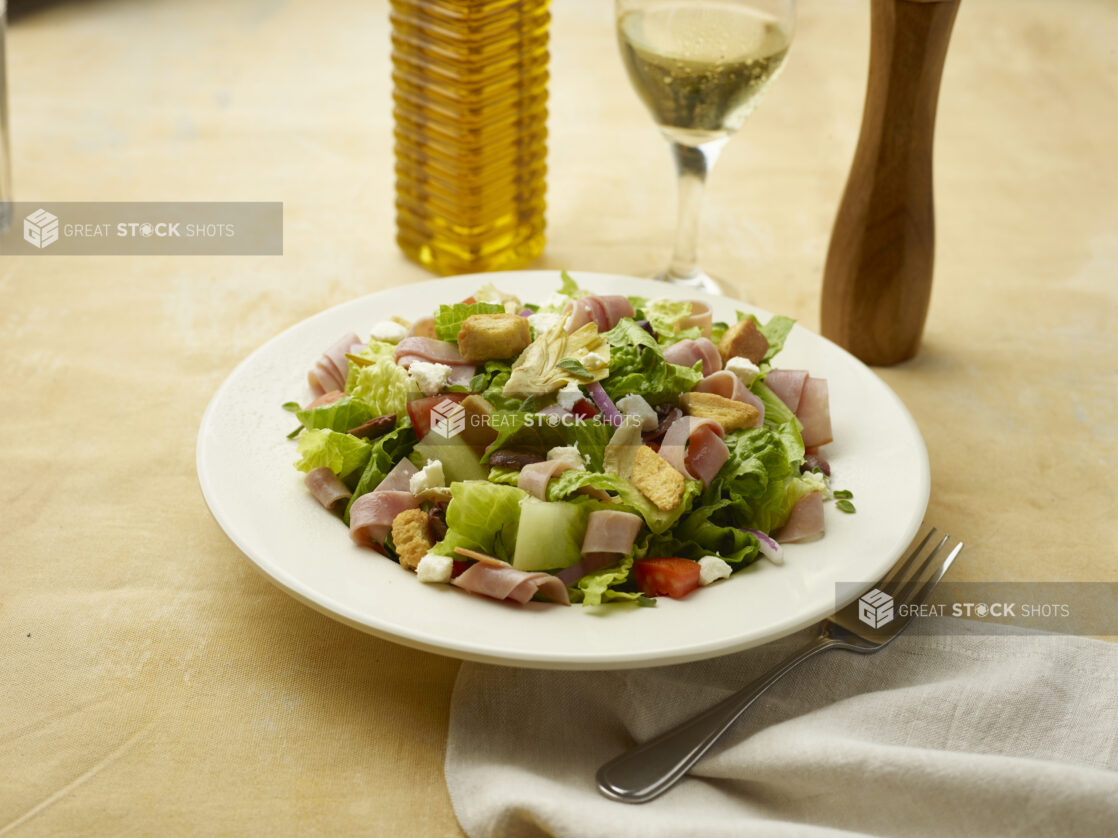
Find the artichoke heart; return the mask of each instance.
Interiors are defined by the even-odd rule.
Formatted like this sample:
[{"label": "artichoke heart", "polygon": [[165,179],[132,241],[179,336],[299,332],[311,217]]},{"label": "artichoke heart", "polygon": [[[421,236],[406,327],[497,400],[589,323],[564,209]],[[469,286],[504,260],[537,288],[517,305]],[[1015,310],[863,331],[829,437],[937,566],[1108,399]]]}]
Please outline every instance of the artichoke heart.
[{"label": "artichoke heart", "polygon": [[[523,397],[553,393],[569,383],[583,384],[604,379],[609,375],[609,345],[594,323],[587,323],[571,334],[565,328],[567,317],[563,318],[525,348],[511,369],[510,377],[501,393],[507,397]],[[590,378],[577,376],[557,365],[564,359],[573,359],[587,366],[584,361],[591,353],[605,360],[600,366],[594,365]]]}]

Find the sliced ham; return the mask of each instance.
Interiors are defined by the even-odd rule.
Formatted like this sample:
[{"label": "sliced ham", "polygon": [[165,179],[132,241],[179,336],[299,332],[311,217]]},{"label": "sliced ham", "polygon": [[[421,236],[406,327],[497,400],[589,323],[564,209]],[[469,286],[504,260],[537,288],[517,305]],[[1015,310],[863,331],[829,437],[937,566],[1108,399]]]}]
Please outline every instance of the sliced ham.
[{"label": "sliced ham", "polygon": [[330,346],[308,374],[308,382],[315,397],[320,396],[332,390],[344,390],[348,369],[348,361],[345,356],[355,348],[364,347],[355,333],[349,333]]},{"label": "sliced ham", "polygon": [[332,390],[312,400],[307,406],[302,409],[307,410],[330,404],[342,398],[346,395],[343,390]]},{"label": "sliced ham", "polygon": [[363,495],[355,500],[350,508],[350,538],[359,545],[369,547],[383,544],[391,528],[392,522],[401,512],[419,507],[419,500],[408,491],[381,490],[379,486],[376,491]]},{"label": "sliced ham", "polygon": [[477,371],[475,365],[465,361],[458,351],[456,344],[428,337],[408,336],[398,344],[394,356],[397,363],[406,370],[416,361],[445,364],[451,368],[448,385],[467,385]]},{"label": "sliced ham", "polygon": [[590,322],[594,322],[599,332],[604,332],[613,328],[622,318],[635,316],[631,302],[626,297],[619,295],[588,295],[565,305],[563,312],[570,314],[566,327],[568,332],[573,332]]},{"label": "sliced ham", "polygon": [[411,477],[418,472],[416,466],[407,459],[402,459],[384,478],[374,491],[409,491]]},{"label": "sliced ham", "polygon": [[671,424],[664,436],[659,453],[670,465],[686,477],[701,480],[708,486],[729,457],[729,451],[723,439],[724,433],[720,424],[712,419],[684,416]]},{"label": "sliced ham", "polygon": [[748,389],[737,375],[724,369],[706,377],[695,386],[694,391],[711,393],[752,405],[758,410],[758,417],[753,427],[760,427],[763,422],[765,411],[763,401]]},{"label": "sliced ham", "polygon": [[822,495],[818,490],[807,494],[797,501],[790,513],[788,520],[782,528],[774,533],[774,538],[781,543],[801,541],[820,536],[824,533],[824,517]]},{"label": "sliced ham", "polygon": [[566,586],[560,579],[547,573],[522,571],[507,565],[503,566],[479,562],[472,565],[450,582],[470,592],[501,600],[508,599],[523,604],[538,595],[560,604],[570,605]]},{"label": "sliced ham", "polygon": [[691,300],[691,313],[677,321],[675,325],[677,330],[698,327],[703,337],[710,338],[712,334],[713,316],[708,304],[701,301]]},{"label": "sliced ham", "polygon": [[679,341],[664,350],[664,359],[671,363],[691,368],[697,361],[702,361],[702,375],[707,376],[722,369],[722,358],[716,345],[707,338],[700,338],[696,340],[687,339]]},{"label": "sliced ham", "polygon": [[809,377],[805,383],[798,408],[795,412],[803,426],[802,435],[805,446],[819,446],[833,441],[829,407],[828,385],[825,379]]},{"label": "sliced ham", "polygon": [[609,553],[624,555],[632,551],[633,543],[643,524],[643,520],[640,516],[620,511],[604,510],[591,512],[588,518],[587,527],[581,549],[582,556],[593,553]]},{"label": "sliced ham", "polygon": [[[531,463],[521,468],[518,478],[518,488],[522,489],[535,497],[546,501],[548,484],[552,478],[572,467],[561,460],[547,460],[542,462]],[[576,492],[607,502],[614,500],[605,491],[592,486],[582,486]]]},{"label": "sliced ham", "polygon": [[546,461],[528,464],[520,470],[517,486],[540,500],[547,500],[547,487],[552,477],[570,468],[567,463],[557,460],[546,460]]},{"label": "sliced ham", "polygon": [[347,486],[327,467],[321,467],[310,470],[305,476],[304,482],[313,497],[326,509],[332,511],[337,511],[340,506],[351,497],[351,493]]},{"label": "sliced ham", "polygon": [[382,545],[390,530],[392,522],[400,512],[419,507],[420,501],[409,491],[410,477],[418,471],[410,461],[403,459],[390,471],[373,492],[363,495],[355,500],[350,508],[350,538],[359,545],[369,547]]},{"label": "sliced ham", "polygon": [[401,366],[407,368],[414,361],[422,361],[445,364],[450,366],[467,364],[458,351],[456,344],[427,337],[406,337],[397,346],[395,352],[395,360]]},{"label": "sliced ham", "polygon": [[792,370],[774,369],[769,371],[764,380],[765,384],[793,413],[797,412],[805,384],[809,376],[808,372],[803,370]]}]

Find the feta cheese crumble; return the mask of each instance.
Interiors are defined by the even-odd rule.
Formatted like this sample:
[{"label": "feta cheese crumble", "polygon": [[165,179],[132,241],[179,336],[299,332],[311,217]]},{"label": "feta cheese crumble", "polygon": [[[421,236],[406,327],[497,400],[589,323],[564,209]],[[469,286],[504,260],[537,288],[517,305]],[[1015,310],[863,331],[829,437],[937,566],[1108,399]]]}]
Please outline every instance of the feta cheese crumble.
[{"label": "feta cheese crumble", "polygon": [[572,410],[575,404],[584,398],[583,394],[578,385],[572,382],[568,382],[564,387],[557,391],[557,401],[560,406],[567,410]]},{"label": "feta cheese crumble", "polygon": [[422,392],[427,396],[431,396],[440,392],[445,386],[451,371],[450,366],[439,363],[432,363],[421,361],[414,361],[408,371],[409,375]]},{"label": "feta cheese crumble", "polygon": [[370,335],[372,339],[392,343],[399,343],[406,335],[408,330],[401,324],[391,321],[382,321],[375,324],[372,328]]},{"label": "feta cheese crumble", "polygon": [[724,367],[725,369],[736,374],[747,387],[752,383],[760,372],[759,367],[748,359],[740,356],[729,358]]},{"label": "feta cheese crumble", "polygon": [[547,454],[547,460],[552,461],[559,461],[568,464],[572,469],[579,470],[586,470],[586,465],[583,457],[578,450],[577,446],[563,446],[552,448]]},{"label": "feta cheese crumble", "polygon": [[409,484],[409,491],[415,495],[427,490],[445,486],[445,477],[442,462],[437,460],[428,460],[425,466],[410,477]]},{"label": "feta cheese crumble", "polygon": [[447,583],[451,581],[453,566],[453,560],[449,557],[427,553],[420,561],[416,568],[416,576],[420,582],[431,583]]},{"label": "feta cheese crumble", "polygon": [[731,574],[731,566],[722,559],[716,556],[707,556],[699,559],[700,571],[700,586],[706,586],[718,580],[728,578]]},{"label": "feta cheese crumble", "polygon": [[528,316],[527,320],[537,336],[551,330],[560,321],[561,317],[559,314],[551,313],[538,313]]},{"label": "feta cheese crumble", "polygon": [[656,412],[642,396],[632,394],[623,397],[616,402],[616,407],[624,414],[638,417],[641,421],[641,431],[647,431],[655,430],[659,424],[659,418]]},{"label": "feta cheese crumble", "polygon": [[590,352],[583,357],[582,362],[587,370],[593,372],[601,370],[608,366],[608,359],[604,356],[595,352]]}]

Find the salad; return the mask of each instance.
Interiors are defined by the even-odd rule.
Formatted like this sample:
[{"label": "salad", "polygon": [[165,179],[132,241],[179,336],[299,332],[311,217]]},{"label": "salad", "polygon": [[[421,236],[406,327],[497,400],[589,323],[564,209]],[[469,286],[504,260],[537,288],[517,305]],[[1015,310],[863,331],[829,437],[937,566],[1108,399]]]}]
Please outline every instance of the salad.
[{"label": "salad", "polygon": [[836,496],[843,511],[854,511],[847,493],[830,493],[830,469],[819,448],[832,440],[826,380],[772,365],[794,323],[779,315],[764,323],[739,311],[736,323],[716,322],[706,302],[590,293],[563,272],[559,289],[545,301],[524,301],[487,283],[467,300],[445,302],[414,323],[396,316],[373,325],[367,340],[346,334],[317,360],[307,376],[314,398],[283,405],[298,418],[296,466],[313,498],[343,520],[354,543],[393,560],[423,583],[453,585],[497,600],[654,605],[657,597],[682,598],[763,558],[782,563],[782,543],[822,536],[824,501]]}]

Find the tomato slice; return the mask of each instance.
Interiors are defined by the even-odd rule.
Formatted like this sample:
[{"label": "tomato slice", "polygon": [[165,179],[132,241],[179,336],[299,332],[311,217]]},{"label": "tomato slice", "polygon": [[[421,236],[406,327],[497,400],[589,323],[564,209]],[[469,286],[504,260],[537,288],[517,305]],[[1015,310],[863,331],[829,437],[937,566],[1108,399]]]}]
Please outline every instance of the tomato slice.
[{"label": "tomato slice", "polygon": [[424,438],[430,430],[432,422],[431,410],[438,404],[448,399],[454,402],[461,402],[469,393],[446,393],[412,400],[408,402],[407,407],[408,414],[419,440]]},{"label": "tomato slice", "polygon": [[680,599],[699,587],[700,569],[698,562],[689,559],[677,558],[652,558],[639,560],[634,563],[633,572],[635,582],[640,591],[650,597],[665,596]]},{"label": "tomato slice", "polygon": [[571,411],[574,415],[583,418],[590,418],[599,414],[600,412],[594,404],[587,399],[583,398],[574,404]]}]

